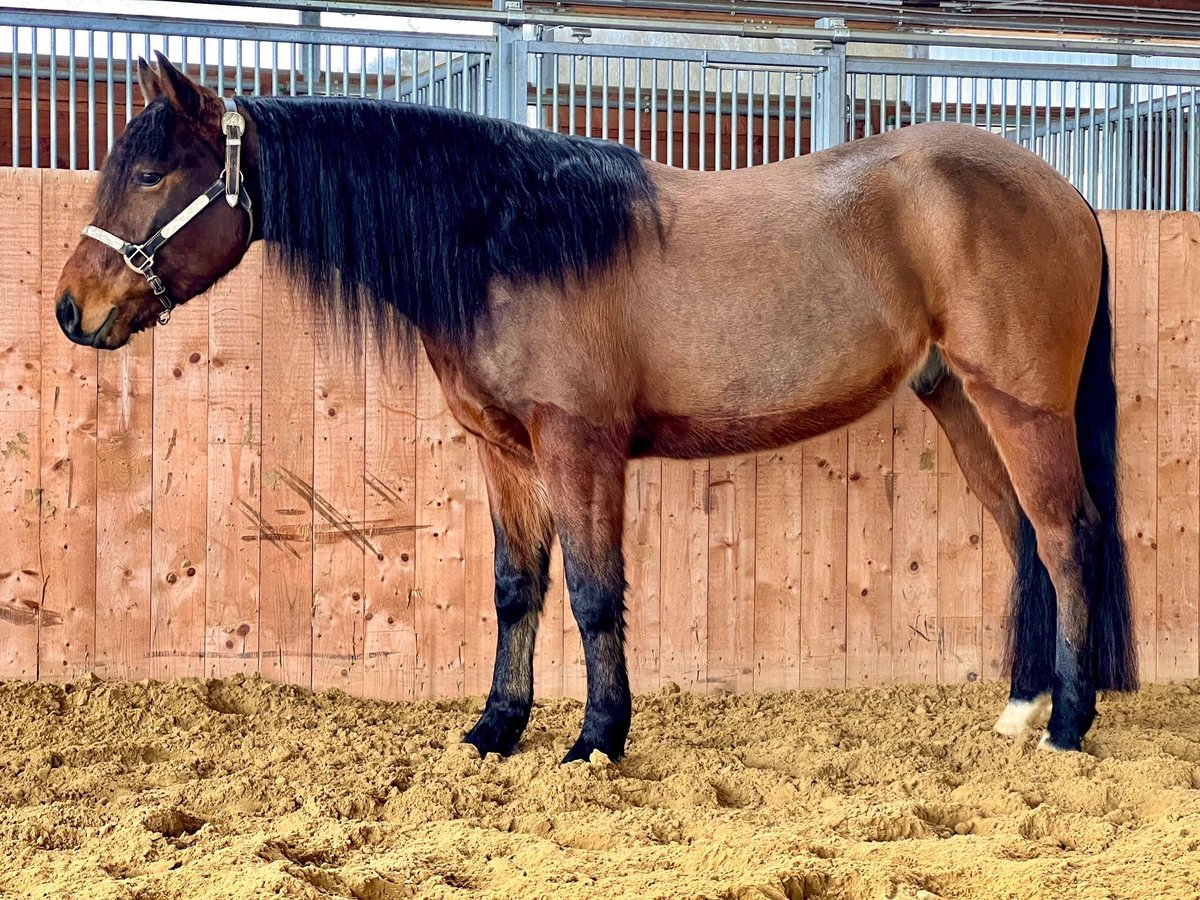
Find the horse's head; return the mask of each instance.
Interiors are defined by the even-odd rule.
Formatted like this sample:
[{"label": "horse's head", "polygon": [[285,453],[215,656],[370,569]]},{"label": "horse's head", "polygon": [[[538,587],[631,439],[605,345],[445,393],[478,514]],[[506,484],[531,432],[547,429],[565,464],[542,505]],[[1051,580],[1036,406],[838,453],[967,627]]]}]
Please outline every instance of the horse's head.
[{"label": "horse's head", "polygon": [[[97,191],[95,218],[64,267],[57,288],[57,318],[66,336],[76,343],[112,350],[125,344],[132,334],[166,320],[170,308],[203,292],[240,262],[252,235],[249,197],[240,181],[240,128],[225,102],[215,92],[193,83],[159,53],[157,71],[140,58],[137,72],[146,104],[145,110],[131,121],[106,160]],[[228,151],[233,153],[235,177],[229,184],[223,181]]]}]

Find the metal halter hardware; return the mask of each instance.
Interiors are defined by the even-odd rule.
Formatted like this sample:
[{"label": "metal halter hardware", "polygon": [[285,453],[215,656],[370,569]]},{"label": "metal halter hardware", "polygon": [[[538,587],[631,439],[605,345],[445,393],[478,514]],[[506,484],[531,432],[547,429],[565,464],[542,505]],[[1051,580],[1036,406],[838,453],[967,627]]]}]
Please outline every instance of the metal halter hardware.
[{"label": "metal halter hardware", "polygon": [[91,238],[120,253],[128,267],[144,277],[163,307],[157,318],[160,325],[166,325],[175,306],[165,284],[153,270],[155,254],[165,243],[205,209],[216,198],[223,195],[231,208],[241,205],[249,218],[247,247],[253,234],[253,214],[251,200],[245,189],[241,171],[241,147],[246,121],[231,98],[224,98],[226,112],[222,115],[221,125],[225,140],[225,169],[214,183],[183,210],[139,245],[134,244],[96,226],[88,225],[81,231],[84,236]]}]

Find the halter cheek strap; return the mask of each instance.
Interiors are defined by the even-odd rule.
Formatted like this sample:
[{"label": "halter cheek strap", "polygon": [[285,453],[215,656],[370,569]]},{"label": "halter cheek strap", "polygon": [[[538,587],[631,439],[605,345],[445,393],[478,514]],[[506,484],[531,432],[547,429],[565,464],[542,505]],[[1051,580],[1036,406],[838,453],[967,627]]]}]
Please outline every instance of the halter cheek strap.
[{"label": "halter cheek strap", "polygon": [[246,121],[231,98],[224,98],[226,110],[220,122],[225,139],[225,169],[213,184],[179,213],[140,244],[134,244],[96,226],[88,225],[82,231],[83,236],[91,238],[120,253],[128,267],[143,276],[163,307],[158,316],[159,324],[166,324],[175,305],[164,282],[154,271],[154,256],[161,247],[219,197],[223,195],[231,208],[241,205],[248,217],[247,247],[253,234],[253,214],[251,200],[245,188],[241,170],[241,147]]}]

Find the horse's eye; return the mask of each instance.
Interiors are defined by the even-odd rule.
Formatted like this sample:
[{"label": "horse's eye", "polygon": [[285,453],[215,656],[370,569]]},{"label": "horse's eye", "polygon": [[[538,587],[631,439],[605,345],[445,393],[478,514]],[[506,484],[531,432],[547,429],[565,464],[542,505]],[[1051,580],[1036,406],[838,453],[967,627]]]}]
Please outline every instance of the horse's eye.
[{"label": "horse's eye", "polygon": [[158,184],[161,180],[163,176],[159,173],[153,172],[140,172],[135,175],[135,181],[138,185],[150,187]]}]

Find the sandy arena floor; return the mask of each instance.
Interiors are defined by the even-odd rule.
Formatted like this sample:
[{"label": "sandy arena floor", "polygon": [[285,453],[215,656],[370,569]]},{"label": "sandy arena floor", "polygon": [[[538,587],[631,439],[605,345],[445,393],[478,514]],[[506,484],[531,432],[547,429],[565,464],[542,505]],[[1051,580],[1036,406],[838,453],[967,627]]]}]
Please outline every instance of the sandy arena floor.
[{"label": "sandy arena floor", "polygon": [[0,896],[94,898],[350,897],[371,900],[414,897],[583,898],[1029,898],[1200,897],[1200,684],[1149,688],[1138,697],[1106,700],[1086,755],[1037,752],[1035,735],[1015,744],[989,731],[1004,697],[998,684],[713,698],[664,691],[638,701],[629,755],[623,763],[556,764],[578,727],[582,706],[565,700],[539,705],[519,756],[481,760],[457,741],[480,706],[478,701],[392,705],[238,679],[222,682],[0,686]]}]

